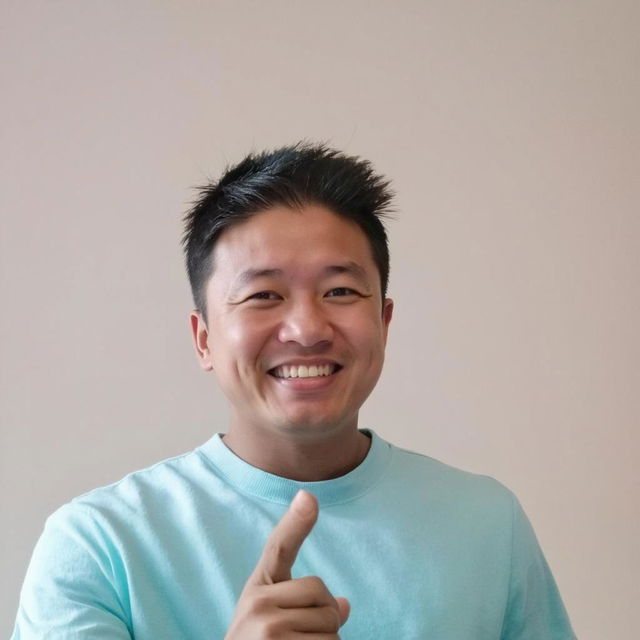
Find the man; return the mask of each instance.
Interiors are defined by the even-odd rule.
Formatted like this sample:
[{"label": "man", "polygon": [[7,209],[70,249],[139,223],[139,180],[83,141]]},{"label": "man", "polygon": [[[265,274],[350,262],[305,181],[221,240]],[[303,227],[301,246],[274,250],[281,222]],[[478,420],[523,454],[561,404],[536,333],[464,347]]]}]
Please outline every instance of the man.
[{"label": "man", "polygon": [[194,451],[130,475],[119,482],[81,496],[51,515],[35,550],[22,592],[14,638],[219,639],[305,638],[471,640],[562,640],[575,638],[555,584],[530,525],[514,494],[493,479],[458,470],[430,458],[394,447],[371,430],[358,429],[358,412],[380,375],[393,304],[386,296],[389,271],[387,239],[381,219],[392,199],[388,184],[367,162],[320,146],[301,144],[246,158],[205,189],[186,219],[184,242],[195,307],[190,323],[201,368],[214,372],[231,405],[231,419],[225,430]]}]

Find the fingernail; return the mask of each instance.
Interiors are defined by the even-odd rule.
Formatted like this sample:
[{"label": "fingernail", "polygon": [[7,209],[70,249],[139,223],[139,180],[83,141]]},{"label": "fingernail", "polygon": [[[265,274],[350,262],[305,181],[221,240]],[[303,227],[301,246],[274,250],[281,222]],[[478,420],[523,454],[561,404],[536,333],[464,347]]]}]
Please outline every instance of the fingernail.
[{"label": "fingernail", "polygon": [[292,508],[301,515],[305,516],[310,515],[313,511],[313,506],[309,498],[305,494],[305,490],[299,490],[295,496],[291,504]]}]

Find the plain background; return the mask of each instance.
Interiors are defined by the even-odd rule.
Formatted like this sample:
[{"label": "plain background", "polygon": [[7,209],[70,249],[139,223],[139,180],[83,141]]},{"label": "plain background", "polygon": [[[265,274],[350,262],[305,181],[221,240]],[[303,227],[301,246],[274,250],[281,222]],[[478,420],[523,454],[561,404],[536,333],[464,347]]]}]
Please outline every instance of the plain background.
[{"label": "plain background", "polygon": [[391,295],[397,301],[384,374],[360,419],[384,438],[465,469],[494,476],[516,492],[533,523],[581,640],[638,637],[640,529],[638,479],[640,225],[638,216],[640,8],[636,1],[427,1],[41,2],[4,0],[0,17],[1,113],[1,451],[2,513],[0,636],[9,635],[27,562],[48,514],[74,496],[164,458],[189,450],[225,428],[226,405],[214,382],[195,362],[187,320],[191,302],[180,248],[181,220],[199,185],[248,152],[307,138],[368,158],[395,182],[397,215],[389,224],[392,247]]}]

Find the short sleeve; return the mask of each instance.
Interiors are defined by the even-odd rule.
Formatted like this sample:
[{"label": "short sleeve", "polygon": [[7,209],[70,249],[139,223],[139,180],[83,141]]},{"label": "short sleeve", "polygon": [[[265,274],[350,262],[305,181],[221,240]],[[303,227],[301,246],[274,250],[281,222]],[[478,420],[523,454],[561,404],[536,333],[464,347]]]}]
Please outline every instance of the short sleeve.
[{"label": "short sleeve", "polygon": [[127,624],[126,606],[118,587],[118,567],[114,566],[113,557],[107,552],[98,527],[88,511],[72,504],[60,508],[48,519],[43,532],[35,547],[24,581],[12,640],[34,640],[38,639],[57,640],[131,640],[132,636]]},{"label": "short sleeve", "polygon": [[512,495],[512,538],[511,569],[508,602],[500,640],[576,640],[575,636],[556,584],[552,574],[540,547],[531,524],[516,497]]}]

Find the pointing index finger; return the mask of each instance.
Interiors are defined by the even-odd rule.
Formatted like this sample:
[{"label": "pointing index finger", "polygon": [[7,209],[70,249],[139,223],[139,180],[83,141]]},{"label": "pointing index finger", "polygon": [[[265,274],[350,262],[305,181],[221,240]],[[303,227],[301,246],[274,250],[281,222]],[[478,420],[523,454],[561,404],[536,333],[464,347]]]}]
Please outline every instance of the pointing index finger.
[{"label": "pointing index finger", "polygon": [[309,492],[300,490],[296,495],[287,511],[273,530],[265,544],[262,554],[250,579],[251,584],[263,585],[286,581],[291,579],[291,570],[301,546],[313,527],[318,518],[318,506],[316,498]]}]

